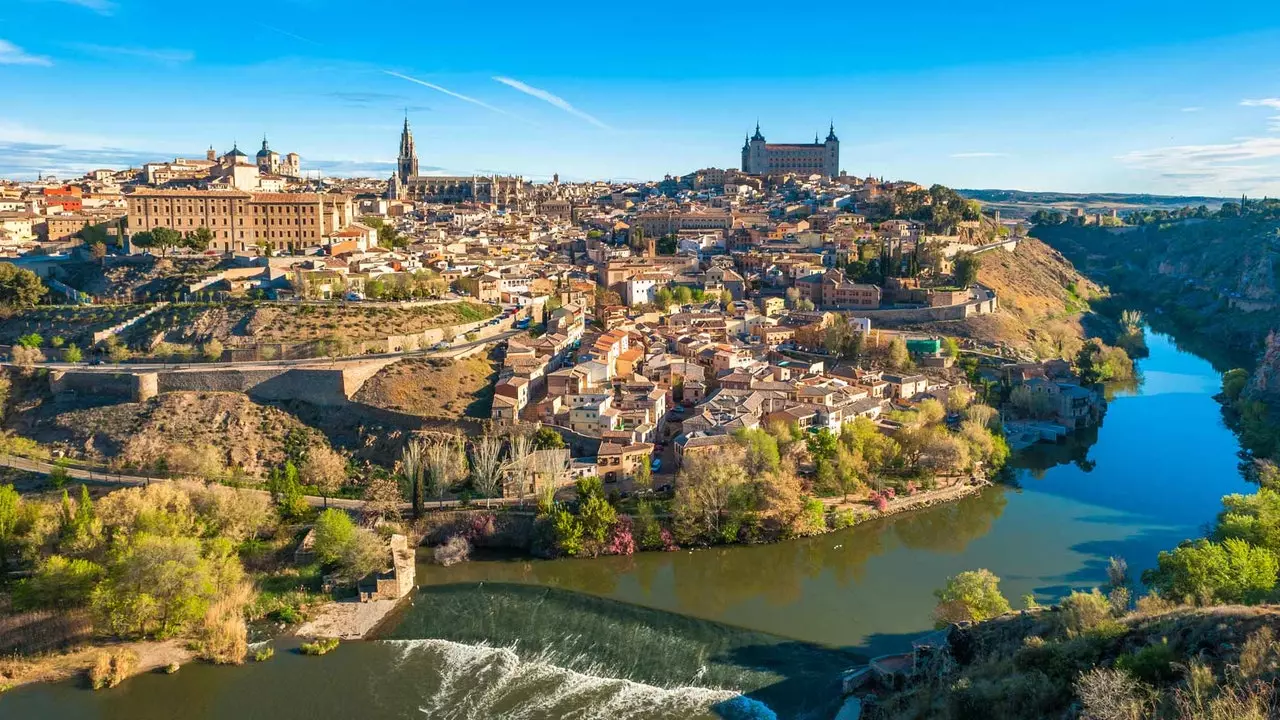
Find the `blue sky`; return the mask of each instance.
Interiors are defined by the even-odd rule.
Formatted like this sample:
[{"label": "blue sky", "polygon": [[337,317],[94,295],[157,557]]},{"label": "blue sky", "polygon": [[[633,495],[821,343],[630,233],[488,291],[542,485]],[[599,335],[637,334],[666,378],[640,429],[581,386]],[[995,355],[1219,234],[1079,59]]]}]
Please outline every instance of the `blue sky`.
[{"label": "blue sky", "polygon": [[22,177],[202,154],[205,148],[256,150],[265,132],[276,150],[300,152],[305,168],[333,174],[389,174],[405,107],[409,109],[423,171],[520,173],[532,178],[650,179],[708,166],[735,167],[743,137],[758,118],[769,141],[805,141],[834,118],[846,171],[964,187],[1280,196],[1280,2],[1253,0],[1218,9],[1202,3],[1081,0],[1060,8],[1029,2],[979,6],[924,0],[913,3],[834,3],[784,7],[774,3],[449,3],[307,0],[223,0],[212,4],[153,0],[4,0],[0,5],[0,176]]}]

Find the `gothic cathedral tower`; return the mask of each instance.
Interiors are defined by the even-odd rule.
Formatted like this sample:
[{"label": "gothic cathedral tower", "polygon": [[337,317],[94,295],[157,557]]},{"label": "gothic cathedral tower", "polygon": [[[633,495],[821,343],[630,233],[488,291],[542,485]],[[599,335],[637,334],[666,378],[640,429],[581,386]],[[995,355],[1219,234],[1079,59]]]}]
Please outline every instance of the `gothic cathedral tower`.
[{"label": "gothic cathedral tower", "polygon": [[399,156],[397,163],[397,177],[404,184],[409,178],[418,176],[418,159],[416,153],[413,136],[409,126],[409,122],[406,113],[400,144]]}]

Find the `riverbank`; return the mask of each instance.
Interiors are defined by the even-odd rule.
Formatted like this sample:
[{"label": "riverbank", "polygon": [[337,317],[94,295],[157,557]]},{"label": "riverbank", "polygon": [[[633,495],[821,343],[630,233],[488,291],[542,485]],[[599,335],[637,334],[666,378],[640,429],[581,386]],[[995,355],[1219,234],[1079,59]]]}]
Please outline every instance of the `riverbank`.
[{"label": "riverbank", "polygon": [[53,683],[87,677],[99,656],[108,653],[132,653],[138,661],[127,673],[126,678],[176,665],[181,666],[191,661],[195,655],[183,639],[163,640],[97,644],[87,645],[64,651],[29,657],[18,656],[0,659],[0,692],[5,692],[21,686],[36,683]]},{"label": "riverbank", "polygon": [[404,603],[411,602],[412,593],[396,600],[375,600],[368,602],[347,601],[343,602],[330,602],[320,607],[313,618],[296,629],[293,634],[299,637],[310,638],[337,638],[343,640],[364,639],[383,623],[390,614]]}]

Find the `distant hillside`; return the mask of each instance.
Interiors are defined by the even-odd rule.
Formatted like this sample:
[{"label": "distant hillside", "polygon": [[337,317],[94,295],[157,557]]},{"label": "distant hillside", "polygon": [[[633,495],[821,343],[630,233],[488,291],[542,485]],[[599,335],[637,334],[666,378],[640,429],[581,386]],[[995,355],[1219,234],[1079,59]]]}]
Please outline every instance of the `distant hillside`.
[{"label": "distant hillside", "polygon": [[1251,214],[1241,217],[1218,218],[1146,225],[1134,228],[1102,228],[1067,225],[1034,227],[1032,234],[1065,254],[1079,270],[1118,291],[1160,308],[1162,313],[1226,349],[1255,356],[1269,332],[1280,324],[1276,313],[1280,300],[1280,217]]},{"label": "distant hillside", "polygon": [[970,338],[982,344],[1010,347],[1036,357],[1072,357],[1082,344],[1086,333],[1081,323],[1088,302],[1105,294],[1103,289],[1082,275],[1060,252],[1033,238],[1021,241],[1014,253],[998,250],[982,254],[977,280],[997,292],[999,308],[995,314],[972,316],[964,320],[915,326],[922,330]]},{"label": "distant hillside", "polygon": [[961,196],[981,202],[987,212],[998,210],[1004,218],[1025,219],[1038,210],[1065,210],[1079,207],[1090,213],[1117,211],[1121,215],[1136,209],[1174,209],[1188,206],[1193,207],[1204,205],[1214,210],[1229,199],[1205,196],[1166,196],[1146,194],[1041,192],[997,189],[962,189],[957,191]]}]

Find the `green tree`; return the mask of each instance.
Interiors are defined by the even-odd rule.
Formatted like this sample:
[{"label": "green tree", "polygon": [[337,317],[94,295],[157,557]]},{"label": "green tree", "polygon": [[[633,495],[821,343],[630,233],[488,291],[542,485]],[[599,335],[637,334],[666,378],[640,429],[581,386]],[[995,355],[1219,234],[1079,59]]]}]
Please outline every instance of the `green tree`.
[{"label": "green tree", "polygon": [[599,477],[593,476],[580,479],[577,484],[579,504],[578,516],[581,523],[583,537],[597,546],[603,545],[617,519],[616,510],[609,503],[604,494],[602,481]]},{"label": "green tree", "polygon": [[36,274],[30,270],[17,268],[13,263],[0,262],[0,305],[4,305],[20,307],[30,307],[40,302],[48,294],[48,289]]},{"label": "green tree", "polygon": [[1280,493],[1270,487],[1263,486],[1251,494],[1232,494],[1222,498],[1223,509],[1219,515],[1212,535],[1215,540],[1237,539],[1274,551],[1280,551]]},{"label": "green tree", "polygon": [[686,286],[675,286],[672,293],[675,303],[681,306],[689,304],[693,299],[693,294],[690,288]]},{"label": "green tree", "polygon": [[662,547],[663,543],[662,534],[662,527],[656,517],[652,503],[643,500],[637,506],[637,510],[634,519],[634,536],[640,548],[645,549],[656,549]]},{"label": "green tree", "polygon": [[894,336],[889,343],[887,353],[887,363],[890,368],[894,370],[903,370],[910,368],[911,362],[910,357],[904,340],[899,336]]},{"label": "green tree", "polygon": [[67,610],[87,605],[94,589],[105,575],[105,569],[96,563],[83,559],[52,555],[40,562],[33,574],[18,585],[14,594],[16,606],[23,609],[48,609]]},{"label": "green tree", "polygon": [[215,239],[213,232],[207,227],[201,226],[181,240],[181,245],[186,248],[196,252],[202,252],[208,249]]},{"label": "green tree", "polygon": [[552,428],[543,426],[536,431],[531,438],[533,449],[537,450],[552,449],[564,449],[566,445],[561,434]]},{"label": "green tree", "polygon": [[303,494],[297,467],[292,461],[286,461],[285,466],[273,470],[268,480],[268,487],[282,516],[286,518],[298,518],[303,516],[307,513],[308,507]]},{"label": "green tree", "polygon": [[1145,571],[1142,576],[1143,582],[1164,597],[1172,599],[1191,599],[1205,604],[1226,603],[1258,603],[1270,596],[1276,584],[1278,565],[1276,555],[1266,548],[1255,547],[1238,538],[1229,538],[1220,543],[1204,539],[1184,542],[1175,549],[1159,553],[1156,568]]},{"label": "green tree", "polygon": [[943,340],[943,352],[947,357],[956,358],[959,354],[959,344],[956,338],[952,337],[945,337]]},{"label": "green tree", "polygon": [[666,311],[672,304],[674,300],[674,296],[671,290],[665,287],[658,289],[655,294],[655,303],[661,310]]},{"label": "green tree", "polygon": [[17,340],[17,344],[20,346],[31,349],[38,349],[43,345],[44,339],[39,333],[32,332],[21,336]]},{"label": "green tree", "polygon": [[343,510],[331,508],[321,512],[316,521],[314,529],[315,534],[314,549],[317,558],[328,564],[339,562],[346,555],[348,546],[355,540],[356,527],[350,516]]},{"label": "green tree", "polygon": [[967,252],[962,252],[957,254],[954,260],[954,267],[953,274],[955,285],[962,288],[967,288],[973,285],[977,280],[978,272],[981,266],[981,260],[980,256]]},{"label": "green tree", "polygon": [[19,528],[22,515],[23,505],[21,495],[10,485],[0,485],[0,574],[7,571],[10,558],[15,555],[19,547]]},{"label": "green tree", "polygon": [[[144,533],[136,536],[118,553],[109,567],[107,579],[94,588],[90,599],[100,627],[118,636],[167,637],[184,631],[202,617],[218,590],[217,577],[209,561],[203,556],[200,543],[196,538],[149,535]],[[233,555],[228,562],[239,564]]]},{"label": "green tree", "polygon": [[817,432],[809,435],[806,442],[808,451],[815,462],[820,461],[828,461],[834,459],[837,447],[838,437],[828,429],[824,427]]},{"label": "green tree", "polygon": [[734,432],[733,438],[745,451],[744,467],[749,475],[755,477],[778,470],[781,462],[778,440],[762,428],[743,429]]},{"label": "green tree", "polygon": [[1222,377],[1222,386],[1223,392],[1227,400],[1233,403],[1240,398],[1249,381],[1249,371],[1237,368],[1225,372]]},{"label": "green tree", "polygon": [[178,231],[165,227],[158,227],[153,229],[148,233],[137,233],[133,242],[141,247],[159,249],[163,255],[167,255],[169,250],[180,245],[184,239]]},{"label": "green tree", "polygon": [[673,514],[677,529],[683,538],[720,538],[724,536],[724,524],[734,496],[749,481],[746,473],[738,459],[731,454],[722,452],[712,452],[687,459],[679,476],[672,504]]},{"label": "green tree", "polygon": [[569,556],[581,555],[585,548],[583,540],[583,525],[579,518],[563,508],[558,507],[552,510],[552,526],[557,550],[562,554]]},{"label": "green tree", "polygon": [[935,619],[938,626],[943,627],[953,622],[970,621],[980,622],[1010,611],[1011,607],[999,588],[1000,578],[988,570],[981,569],[972,571],[966,571],[948,579],[946,586],[934,593],[939,602],[935,611]]}]

